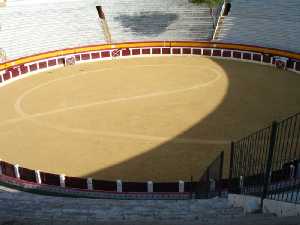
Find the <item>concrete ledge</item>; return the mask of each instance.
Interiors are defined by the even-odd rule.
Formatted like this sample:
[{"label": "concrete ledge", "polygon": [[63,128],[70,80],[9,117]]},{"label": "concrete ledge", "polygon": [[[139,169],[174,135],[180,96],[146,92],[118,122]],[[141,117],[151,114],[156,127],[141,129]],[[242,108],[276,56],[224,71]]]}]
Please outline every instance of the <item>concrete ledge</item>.
[{"label": "concrete ledge", "polygon": [[[300,204],[291,203],[280,201],[265,199],[264,198],[262,212],[265,214],[273,214],[279,217],[281,217],[300,216]],[[259,197],[243,195],[235,194],[229,194],[228,196],[228,200],[230,204],[234,207],[240,207],[244,209],[244,214],[251,213],[255,213],[258,209],[259,211],[260,203],[261,199]],[[300,225],[300,221],[299,219],[299,223]]]},{"label": "concrete ledge", "polygon": [[162,192],[151,193],[145,192],[141,192],[137,193],[133,192],[118,192],[87,190],[76,189],[70,188],[66,188],[59,186],[55,186],[35,183],[31,182],[27,182],[19,179],[8,177],[0,174],[0,186],[2,186],[18,191],[31,193],[43,195],[58,196],[79,198],[100,199],[137,200],[187,200],[191,199],[190,193],[185,192],[183,193],[176,192],[172,193]]},{"label": "concrete ledge", "polygon": [[240,207],[244,209],[244,214],[254,213],[259,211],[260,210],[260,206],[261,200],[259,197],[245,195],[233,194],[229,194],[228,196],[228,200],[230,204],[234,207]]},{"label": "concrete ledge", "polygon": [[[273,200],[265,199],[263,203],[263,212],[266,213],[270,213],[274,214],[279,217],[292,216],[300,216],[300,204],[289,203],[287,202],[277,201]],[[299,223],[300,225],[300,220]]]}]

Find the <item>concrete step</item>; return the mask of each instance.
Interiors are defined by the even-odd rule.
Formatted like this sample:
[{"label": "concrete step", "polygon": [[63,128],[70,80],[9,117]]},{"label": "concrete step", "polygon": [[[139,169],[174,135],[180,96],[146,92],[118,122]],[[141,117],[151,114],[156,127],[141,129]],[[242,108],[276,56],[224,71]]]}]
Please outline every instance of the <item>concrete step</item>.
[{"label": "concrete step", "polygon": [[12,219],[15,221],[24,221],[27,219],[38,223],[41,218],[45,221],[54,221],[58,224],[70,220],[75,224],[83,223],[89,220],[94,222],[117,221],[130,221],[134,222],[143,221],[195,221],[214,221],[219,218],[221,220],[243,215],[243,210],[240,208],[233,208],[225,198],[217,198],[206,200],[183,200],[179,201],[157,200],[119,200],[97,199],[70,198],[45,196],[16,191],[4,188],[0,193],[0,221]]},{"label": "concrete step", "polygon": [[279,225],[278,221],[285,221],[285,224],[296,225],[299,220],[296,218],[277,218],[269,214],[261,214],[243,215],[243,208],[235,208],[224,198],[217,198],[205,200],[183,200],[179,201],[155,200],[123,200],[91,199],[56,197],[37,195],[17,191],[8,188],[0,187],[0,225],[35,225],[39,224],[52,225],[66,225],[70,224],[75,225],[95,224],[102,225],[112,225],[116,224],[133,225],[146,225],[150,224],[163,225],[190,225],[214,225],[231,225],[243,224],[248,225],[253,224],[258,225],[277,224]]}]

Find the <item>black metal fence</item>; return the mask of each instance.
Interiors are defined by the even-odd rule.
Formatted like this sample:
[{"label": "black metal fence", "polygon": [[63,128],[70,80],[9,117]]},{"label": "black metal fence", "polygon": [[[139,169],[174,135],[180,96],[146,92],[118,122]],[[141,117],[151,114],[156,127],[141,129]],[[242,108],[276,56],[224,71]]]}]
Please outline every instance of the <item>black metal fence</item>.
[{"label": "black metal fence", "polygon": [[300,113],[278,122],[274,121],[271,126],[264,128],[236,142],[232,143],[231,147],[230,168],[229,181],[230,179],[230,192],[259,196],[262,200],[266,198],[271,199],[296,203],[300,203],[300,139]]},{"label": "black metal fence", "polygon": [[216,196],[221,196],[222,192],[224,189],[224,184],[223,186],[224,181],[222,178],[223,172],[224,156],[224,152],[221,152],[211,164],[207,168],[198,182],[191,183],[194,188],[192,188],[192,190],[195,194],[196,199],[197,198],[208,198]]},{"label": "black metal fence", "polygon": [[[188,182],[184,182],[184,191],[178,182],[168,183],[153,183],[153,192],[191,192],[191,197],[202,198],[208,198],[220,195],[229,188],[229,192],[258,196],[263,200],[265,198],[296,203],[300,204],[300,113],[278,122],[274,121],[271,125],[256,132],[242,139],[231,144],[229,180],[223,179],[224,152],[221,152],[205,171],[201,177],[195,181]],[[65,184],[66,188],[88,189],[87,179],[83,178],[65,177]],[[125,192],[147,192],[148,188],[147,183],[123,182],[123,188]],[[103,181],[93,180],[93,190],[117,191],[117,186],[116,182],[110,181]],[[42,184],[60,186],[60,176],[55,174],[39,172]],[[37,182],[36,171],[20,167],[18,168],[20,179],[32,182]],[[0,168],[3,175],[16,178],[16,172],[14,166],[1,160]]]}]

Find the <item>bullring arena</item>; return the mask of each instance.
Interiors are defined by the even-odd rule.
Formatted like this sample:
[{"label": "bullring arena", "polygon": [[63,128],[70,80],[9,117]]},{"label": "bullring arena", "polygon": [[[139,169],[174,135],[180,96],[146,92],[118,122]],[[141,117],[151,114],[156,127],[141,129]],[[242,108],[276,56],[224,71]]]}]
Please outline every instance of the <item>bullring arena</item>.
[{"label": "bullring arena", "polygon": [[3,160],[54,173],[110,180],[119,179],[133,181],[160,181],[189,180],[191,176],[199,177],[206,167],[211,163],[221,150],[228,149],[229,142],[266,125],[267,121],[287,116],[287,112],[296,111],[300,100],[299,84],[300,77],[292,72],[283,72],[270,67],[257,64],[195,56],[154,57],[148,57],[96,62],[53,70],[23,79],[1,88],[1,99],[3,110],[1,110],[1,155]]},{"label": "bullring arena", "polygon": [[111,225],[117,224],[130,225],[146,224],[169,225],[202,225],[281,224],[299,225],[300,205],[300,38],[300,2],[296,0],[253,0],[205,0],[205,4],[195,0],[156,0],[148,1],[126,0],[0,0],[0,225],[34,224]]}]

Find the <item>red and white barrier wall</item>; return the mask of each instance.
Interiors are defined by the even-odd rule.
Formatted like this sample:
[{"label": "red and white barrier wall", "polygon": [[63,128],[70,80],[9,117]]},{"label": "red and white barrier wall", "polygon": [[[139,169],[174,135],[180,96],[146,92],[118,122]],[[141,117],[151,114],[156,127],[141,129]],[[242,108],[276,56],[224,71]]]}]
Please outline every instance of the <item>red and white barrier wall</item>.
[{"label": "red and white barrier wall", "polygon": [[177,181],[179,182],[154,182],[150,181],[146,182],[127,182],[119,180],[115,181],[110,181],[96,180],[92,178],[86,178],[70,177],[63,174],[54,174],[37,170],[33,170],[22,167],[18,165],[14,165],[0,160],[0,183],[27,191],[45,194],[70,196],[94,198],[128,199],[167,199],[171,200],[178,199],[187,199],[191,197],[192,187],[193,189],[191,182]]},{"label": "red and white barrier wall", "polygon": [[0,86],[5,85],[29,75],[41,72],[46,70],[53,69],[64,66],[66,57],[75,57],[76,63],[93,62],[93,61],[110,60],[116,58],[160,56],[169,56],[194,55],[210,57],[216,57],[267,64],[273,65],[275,64],[274,57],[279,56],[288,58],[287,69],[296,72],[300,72],[300,54],[288,52],[280,50],[264,48],[254,46],[250,46],[229,44],[221,44],[206,42],[144,42],[142,43],[129,43],[110,45],[89,46],[80,48],[60,50],[14,60],[0,64]]}]

